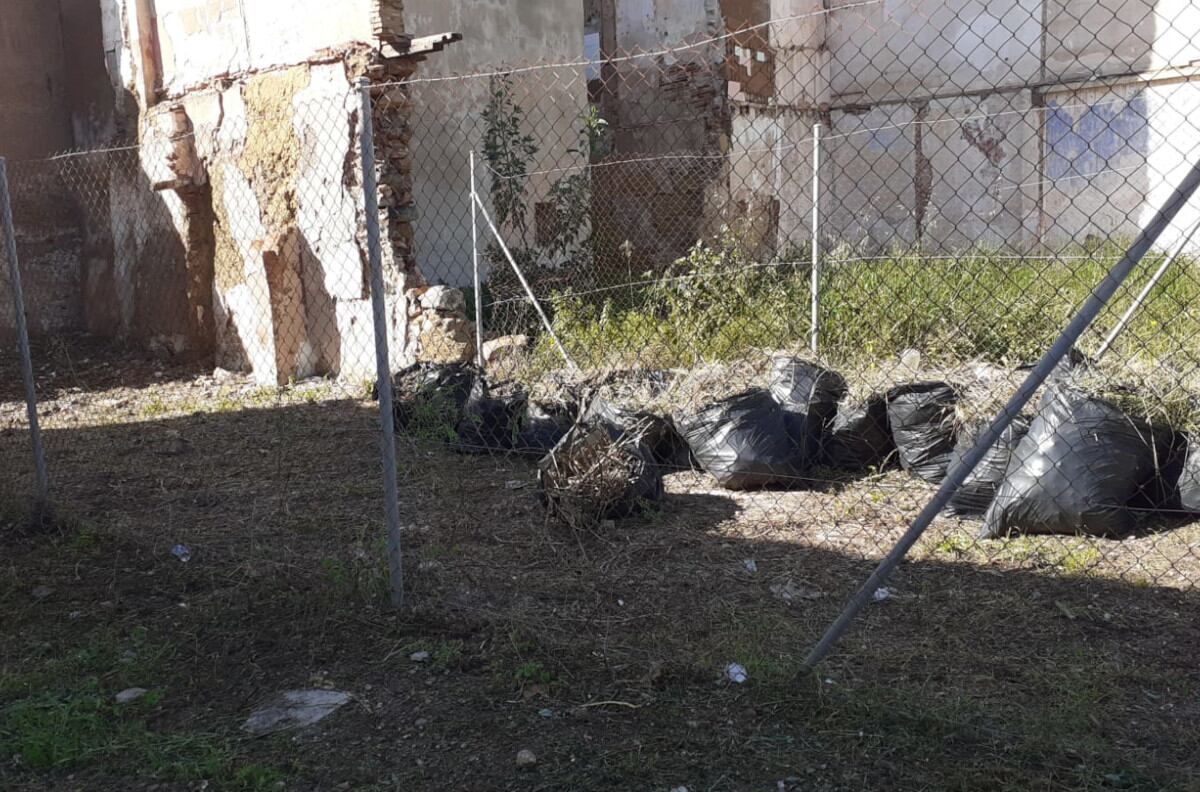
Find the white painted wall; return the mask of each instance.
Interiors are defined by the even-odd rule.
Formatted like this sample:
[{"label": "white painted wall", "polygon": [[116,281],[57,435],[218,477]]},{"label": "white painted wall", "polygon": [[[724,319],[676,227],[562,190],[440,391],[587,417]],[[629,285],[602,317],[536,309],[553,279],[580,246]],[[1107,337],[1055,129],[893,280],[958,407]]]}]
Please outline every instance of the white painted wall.
[{"label": "white painted wall", "polygon": [[159,39],[162,58],[162,84],[168,94],[175,94],[223,74],[234,74],[301,62],[320,50],[355,41],[368,41],[373,38],[370,0],[288,0],[287,4],[273,0],[156,0]]},{"label": "white painted wall", "polygon": [[[1040,70],[1041,0],[885,0],[829,14],[828,45],[832,58],[831,74],[833,95],[842,100],[873,102],[909,99],[941,93],[960,93],[1003,85],[1023,85],[1037,78]],[[835,0],[830,7],[854,5],[858,0]]]}]

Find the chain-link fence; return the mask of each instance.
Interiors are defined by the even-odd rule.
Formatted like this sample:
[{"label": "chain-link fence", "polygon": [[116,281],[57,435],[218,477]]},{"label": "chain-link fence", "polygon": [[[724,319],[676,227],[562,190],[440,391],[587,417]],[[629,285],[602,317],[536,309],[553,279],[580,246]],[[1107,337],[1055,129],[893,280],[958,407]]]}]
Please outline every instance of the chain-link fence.
[{"label": "chain-link fence", "polygon": [[[227,96],[218,123],[204,119],[209,108],[181,103],[151,115],[139,143],[9,164],[9,173],[37,396],[49,473],[49,502],[55,518],[71,524],[157,525],[158,550],[187,560],[200,552],[212,558],[242,556],[261,573],[284,569],[302,544],[320,539],[331,525],[354,525],[354,544],[329,560],[375,587],[388,579],[376,565],[385,555],[384,497],[379,471],[379,413],[375,401],[379,344],[393,330],[402,343],[404,328],[385,308],[376,317],[372,297],[399,290],[403,267],[370,235],[364,191],[360,92],[349,86],[308,96],[286,75],[267,78],[241,93],[245,106],[232,106]],[[5,358],[4,421],[5,501],[18,507],[36,493],[19,357]],[[377,518],[363,524],[363,499]]]},{"label": "chain-link fence", "polygon": [[[416,367],[397,377],[404,435],[423,445],[542,458],[538,475],[553,512],[592,527],[634,510],[670,511],[692,494],[719,493],[738,502],[742,527],[875,558],[887,551],[1183,179],[1193,161],[1197,137],[1192,6],[1167,9],[1145,4],[989,9],[862,2],[767,20],[750,15],[661,51],[621,24],[603,34],[600,60],[410,81],[415,251],[424,280],[463,291],[468,319],[480,319],[485,392],[449,360]],[[1184,204],[1049,382],[1006,431],[915,549],[925,557],[1007,567],[1027,566],[1187,588],[1197,580],[1192,462],[1187,449],[1197,413],[1196,204]]]},{"label": "chain-link fence", "polygon": [[[992,11],[855,2],[803,13],[725,15],[724,26],[659,49],[627,24],[605,27],[598,61],[524,66],[451,78],[375,79],[372,88],[383,310],[375,316],[357,90],[317,94],[284,75],[216,108],[186,103],[154,113],[140,143],[9,166],[53,500],[81,511],[163,521],[162,543],[187,551],[189,526],[231,520],[230,531],[261,532],[263,547],[353,513],[342,496],[385,499],[359,474],[374,465],[376,337],[389,336],[402,467],[448,450],[480,452],[478,476],[491,476],[490,452],[528,457],[551,512],[579,527],[675,508],[693,494],[719,494],[736,502],[740,525],[867,557],[883,555],[1183,178],[1197,148],[1194,7],[1165,10],[1145,3]],[[1197,581],[1200,495],[1188,441],[1198,422],[1195,203],[1178,213],[1053,377],[973,473],[915,550],[939,559],[1112,575],[1171,587]],[[19,494],[33,490],[19,369],[4,363],[6,487]],[[350,564],[385,534],[374,525],[340,563]]]}]

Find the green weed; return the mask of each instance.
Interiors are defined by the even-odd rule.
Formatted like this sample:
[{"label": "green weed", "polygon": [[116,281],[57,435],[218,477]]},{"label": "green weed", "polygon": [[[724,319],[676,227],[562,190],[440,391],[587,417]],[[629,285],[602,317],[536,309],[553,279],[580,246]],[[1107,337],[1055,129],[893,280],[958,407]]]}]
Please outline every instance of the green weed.
[{"label": "green weed", "polygon": [[[823,264],[820,297],[822,353],[833,364],[892,357],[909,348],[919,349],[929,361],[946,362],[979,359],[1000,363],[1033,360],[1043,352],[1124,251],[1119,240],[1100,246],[1067,250],[1056,256],[1022,255],[982,249],[945,256],[901,251],[863,259],[846,250],[832,250]],[[808,264],[757,260],[744,249],[735,233],[729,232],[714,241],[700,243],[665,272],[647,274],[617,300],[562,291],[552,299],[555,330],[574,358],[583,366],[630,365],[669,367],[742,358],[762,349],[787,348],[804,344],[809,332],[810,274]],[[1200,335],[1200,316],[1179,309],[1200,301],[1200,263],[1180,260],[1144,305],[1112,354],[1115,359],[1159,357],[1179,348],[1181,341]],[[1161,254],[1148,255],[1083,341],[1084,348],[1097,346],[1101,332],[1112,326],[1161,261]],[[540,339],[536,361],[558,364],[548,339]]]},{"label": "green weed", "polygon": [[517,666],[513,674],[513,680],[520,689],[531,686],[549,686],[556,682],[556,676],[539,661],[526,661]]}]

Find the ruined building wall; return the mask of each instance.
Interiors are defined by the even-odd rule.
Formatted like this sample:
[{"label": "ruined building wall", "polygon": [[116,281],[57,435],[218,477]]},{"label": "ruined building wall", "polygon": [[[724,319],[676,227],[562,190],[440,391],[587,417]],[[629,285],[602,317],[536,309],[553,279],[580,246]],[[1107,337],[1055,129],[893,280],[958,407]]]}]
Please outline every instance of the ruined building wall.
[{"label": "ruined building wall", "polygon": [[[91,237],[102,252],[87,281],[88,324],[94,332],[134,338],[175,357],[213,359],[217,366],[252,371],[261,382],[279,383],[316,374],[361,380],[373,373],[374,353],[359,158],[360,110],[356,79],[369,74],[378,81],[403,78],[417,67],[412,59],[381,57],[377,28],[386,17],[390,35],[403,35],[394,2],[342,4],[335,15],[328,4],[309,0],[290,10],[283,28],[270,24],[275,6],[263,0],[243,3],[245,16],[225,3],[159,0],[151,44],[138,32],[135,2],[119,2],[123,49],[109,60],[123,66],[118,81],[142,106],[138,128],[141,143],[131,162],[108,167],[105,199],[110,217],[97,219]],[[414,354],[407,333],[406,290],[421,282],[411,252],[411,231],[396,213],[408,157],[401,123],[398,132],[380,134],[385,263],[394,364],[398,366]],[[195,167],[180,174],[180,158],[194,158]],[[356,40],[331,41],[329,35],[354,35]],[[162,62],[145,60],[156,47]]]},{"label": "ruined building wall", "polygon": [[[632,272],[663,267],[686,252],[697,240],[718,231],[728,207],[728,172],[721,155],[730,153],[731,115],[724,70],[725,43],[706,43],[665,54],[614,61],[602,67],[596,96],[601,113],[610,126],[612,151],[608,159],[620,163],[593,170],[595,242],[601,265],[628,267]],[[717,0],[601,0],[600,45],[606,56],[618,58],[632,53],[654,53],[662,49],[706,41],[724,31],[723,14]],[[649,159],[661,154],[699,154],[695,157]]]},{"label": "ruined building wall", "polygon": [[[729,155],[728,172],[651,162],[597,173],[598,192],[614,196],[597,210],[602,229],[645,252],[646,263],[668,259],[718,224],[741,220],[740,234],[762,255],[796,253],[811,237],[812,124],[823,129],[821,232],[826,245],[846,242],[862,249],[918,244],[928,249],[957,249],[971,245],[1027,247],[1085,240],[1089,235],[1132,237],[1182,175],[1194,134],[1183,120],[1200,99],[1191,81],[1200,52],[1192,40],[1200,9],[1190,0],[1138,0],[1110,8],[1079,0],[1007,0],[967,4],[930,0],[863,4],[848,0],[727,0],[683,3],[673,0],[600,0],[602,48],[617,56],[630,49],[674,47],[720,31],[733,33],[719,52],[677,51],[656,59],[608,65],[601,98],[620,156],[695,151]],[[1187,227],[1186,218],[1162,239],[1168,245]],[[749,33],[742,28],[798,15]],[[722,69],[699,68],[726,59]]]},{"label": "ruined building wall", "polygon": [[[79,214],[71,203],[62,200],[54,165],[39,161],[80,144],[108,137],[113,127],[112,98],[104,74],[99,13],[95,3],[72,0],[50,3],[39,0],[9,0],[0,14],[0,155],[8,158],[22,275],[30,333],[40,335],[78,329],[82,324],[82,302],[80,297],[81,255],[84,244]],[[0,266],[0,336],[7,336],[15,330],[7,268]]]},{"label": "ruined building wall", "polygon": [[[973,244],[1027,246],[1084,241],[1090,235],[1132,237],[1183,174],[1182,152],[1193,148],[1195,131],[1179,119],[1200,101],[1200,92],[1181,80],[1190,75],[1199,52],[1192,39],[1200,9],[1186,0],[1138,0],[1109,7],[1079,0],[1009,0],[964,6],[944,0],[912,0],[836,10],[850,0],[835,0],[826,43],[832,57],[830,132],[844,136],[830,147],[830,235],[873,248],[903,240],[942,250]],[[1189,221],[1183,218],[1162,240],[1167,245]],[[872,134],[851,133],[890,126]]]},{"label": "ruined building wall", "polygon": [[[469,215],[468,152],[480,153],[483,130],[480,113],[488,101],[489,83],[487,79],[423,83],[412,88],[413,114],[415,245],[421,269],[433,281],[464,287],[472,282],[472,251],[470,227],[460,219]],[[421,77],[462,75],[536,62],[548,64],[579,61],[583,56],[584,20],[582,0],[541,0],[535,3],[506,0],[405,0],[405,21],[410,30],[462,32],[464,43],[446,51],[422,66]],[[579,148],[582,115],[587,107],[587,84],[582,74],[572,68],[513,75],[512,98],[524,112],[525,132],[536,140],[539,150],[530,170],[570,167],[573,162],[584,163],[586,158],[568,149]],[[556,175],[532,178],[527,186],[530,205],[542,200]],[[489,180],[481,169],[478,187],[486,196]],[[482,261],[484,278],[500,262]],[[531,234],[536,234],[534,215],[530,215]]]}]

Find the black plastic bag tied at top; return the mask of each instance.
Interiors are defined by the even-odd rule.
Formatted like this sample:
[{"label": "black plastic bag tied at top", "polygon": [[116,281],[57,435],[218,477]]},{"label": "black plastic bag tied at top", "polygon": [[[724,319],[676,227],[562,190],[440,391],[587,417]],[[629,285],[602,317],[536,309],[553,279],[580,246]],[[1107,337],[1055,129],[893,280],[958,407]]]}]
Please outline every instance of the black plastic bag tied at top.
[{"label": "black plastic bag tied at top", "polygon": [[793,357],[777,357],[772,359],[769,392],[784,411],[788,433],[802,458],[801,467],[808,467],[822,462],[825,443],[837,415],[839,402],[847,392],[846,380],[838,373],[802,359]]},{"label": "black plastic bag tied at top", "polygon": [[954,410],[957,399],[956,391],[947,384],[939,382],[922,382],[896,387],[888,395],[887,411],[888,421],[902,468],[929,482],[936,483],[945,478],[955,444]]},{"label": "black plastic bag tied at top", "polygon": [[981,538],[1003,537],[1013,533],[1086,535],[1108,537],[1126,535],[1137,525],[1133,508],[1139,500],[1149,505],[1160,499],[1161,480],[1175,453],[1175,432],[1130,415],[1112,403],[1063,385],[1049,391],[1036,417],[1014,451],[1006,475],[984,517]]},{"label": "black plastic bag tied at top", "polygon": [[803,462],[788,431],[784,411],[767,390],[751,389],[711,404],[694,413],[679,416],[676,422],[693,455],[702,469],[713,475],[722,487],[733,490],[752,489],[775,485],[796,484],[803,471]]},{"label": "black plastic bag tied at top", "polygon": [[857,406],[842,402],[823,445],[822,461],[838,469],[857,472],[871,468],[882,468],[893,458],[896,448],[888,423],[886,395],[876,394]]}]

